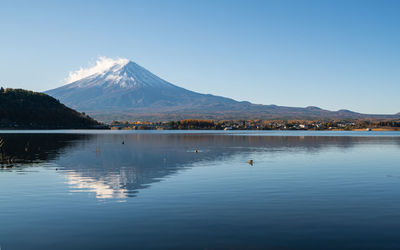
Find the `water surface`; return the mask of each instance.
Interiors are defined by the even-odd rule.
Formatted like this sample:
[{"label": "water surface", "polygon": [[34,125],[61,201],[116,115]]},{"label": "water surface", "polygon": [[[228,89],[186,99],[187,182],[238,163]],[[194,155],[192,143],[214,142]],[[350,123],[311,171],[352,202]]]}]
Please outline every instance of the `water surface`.
[{"label": "water surface", "polygon": [[0,136],[4,142],[1,151],[3,159],[0,170],[0,249],[135,249],[160,248],[205,249],[400,249],[400,132],[323,132],[301,131],[296,132],[278,131],[261,132],[143,131],[4,131]]}]

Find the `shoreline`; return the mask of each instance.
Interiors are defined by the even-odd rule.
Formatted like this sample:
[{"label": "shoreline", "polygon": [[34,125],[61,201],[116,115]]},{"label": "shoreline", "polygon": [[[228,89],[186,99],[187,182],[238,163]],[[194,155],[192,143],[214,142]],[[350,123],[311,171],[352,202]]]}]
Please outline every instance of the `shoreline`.
[{"label": "shoreline", "polygon": [[340,131],[369,132],[378,132],[383,131],[400,132],[400,128],[370,128],[370,131],[366,128],[358,129],[232,129],[228,130],[220,129],[203,129],[199,128],[191,129],[162,129],[158,128],[150,129],[141,129],[119,128],[120,129],[112,128],[54,128],[40,128],[34,127],[36,128],[0,128],[0,134],[2,130],[3,131],[51,131],[74,130],[82,130],[93,131],[98,130],[121,131],[224,131],[228,132],[233,131],[300,131],[298,132],[305,131],[319,131],[324,132],[331,131],[335,131],[342,132]]}]

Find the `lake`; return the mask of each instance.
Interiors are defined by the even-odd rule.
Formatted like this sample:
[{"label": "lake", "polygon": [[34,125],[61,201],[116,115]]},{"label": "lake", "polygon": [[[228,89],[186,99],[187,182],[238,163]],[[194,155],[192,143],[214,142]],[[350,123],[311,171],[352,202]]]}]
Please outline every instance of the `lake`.
[{"label": "lake", "polygon": [[29,249],[155,249],[159,248],[178,249],[400,249],[400,132],[337,132],[287,131],[81,131],[1,131],[0,136],[2,140],[0,178],[0,250]]}]

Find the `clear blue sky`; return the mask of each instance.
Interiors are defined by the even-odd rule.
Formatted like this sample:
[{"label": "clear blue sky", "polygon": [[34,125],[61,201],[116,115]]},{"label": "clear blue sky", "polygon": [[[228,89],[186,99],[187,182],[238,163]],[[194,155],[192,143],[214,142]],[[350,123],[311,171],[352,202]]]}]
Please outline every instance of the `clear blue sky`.
[{"label": "clear blue sky", "polygon": [[164,0],[154,1],[0,1],[0,85],[15,88],[24,88],[39,91],[51,89],[62,85],[69,72],[96,60],[98,56],[123,57],[133,60],[159,76],[179,86],[199,92],[225,96],[240,100],[247,100],[256,103],[303,107],[312,105],[332,110],[347,109],[367,113],[400,113],[400,1],[323,1],[280,0],[276,1],[217,1]]}]

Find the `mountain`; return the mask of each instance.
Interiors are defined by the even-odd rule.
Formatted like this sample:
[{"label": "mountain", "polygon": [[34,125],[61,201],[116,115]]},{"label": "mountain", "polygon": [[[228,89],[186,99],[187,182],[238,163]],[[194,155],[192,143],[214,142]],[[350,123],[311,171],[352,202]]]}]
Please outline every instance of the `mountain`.
[{"label": "mountain", "polygon": [[120,59],[115,61],[110,67],[61,87],[45,92],[58,99],[72,107],[89,112],[111,112],[132,111],[161,112],[183,110],[200,109],[206,107],[221,107],[229,108],[235,105],[239,106],[240,103],[231,99],[217,96],[200,94],[174,85],[158,77],[142,67],[135,63],[127,60]]},{"label": "mountain", "polygon": [[88,113],[101,120],[108,121],[115,119],[175,120],[188,118],[211,119],[304,119],[327,118],[353,118],[376,117],[393,117],[391,116],[366,115],[346,110],[341,110],[333,112],[315,107],[300,108],[271,105],[259,105],[248,102],[241,102],[228,98],[206,94],[197,93],[174,85],[162,79],[135,63],[126,59],[116,59],[100,58],[95,66],[85,69],[81,69],[70,74],[67,80],[67,85],[45,92],[72,107]]},{"label": "mountain", "polygon": [[98,122],[84,114],[78,112],[65,106],[52,97],[45,94],[19,89],[6,89],[0,88],[0,128],[22,128],[37,129],[80,128],[90,128],[100,126]]}]

